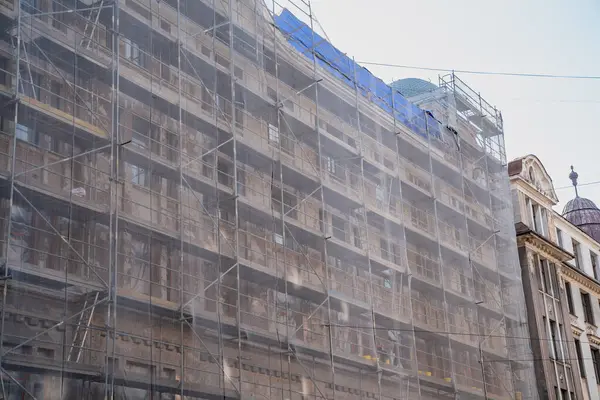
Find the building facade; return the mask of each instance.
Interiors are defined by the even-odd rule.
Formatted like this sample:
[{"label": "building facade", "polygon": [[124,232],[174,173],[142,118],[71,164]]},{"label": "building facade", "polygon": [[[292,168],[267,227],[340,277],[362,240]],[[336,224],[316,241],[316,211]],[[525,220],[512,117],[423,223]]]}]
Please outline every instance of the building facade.
[{"label": "building facade", "polygon": [[577,360],[568,307],[564,294],[565,290],[560,278],[561,265],[571,260],[574,256],[561,246],[552,224],[554,219],[552,207],[558,202],[551,179],[538,158],[533,155],[529,155],[509,162],[509,170],[520,263],[522,269],[529,323],[529,333],[535,361],[535,371],[540,397],[545,399],[560,400],[574,400],[583,398]]},{"label": "building facade", "polygon": [[570,176],[573,180],[576,196],[565,205],[562,217],[559,213],[554,213],[554,224],[558,243],[567,251],[573,254],[574,258],[561,266],[560,272],[565,285],[565,294],[571,321],[571,324],[584,394],[590,399],[600,398],[600,331],[598,327],[600,323],[600,265],[598,261],[600,256],[600,232],[597,228],[600,224],[600,211],[591,200],[580,197],[577,190],[577,174],[572,172]]},{"label": "building facade", "polygon": [[418,97],[418,106],[347,58],[311,29],[313,21],[309,2],[295,4],[306,25],[287,10],[255,0],[206,1],[148,0],[0,0],[0,93],[1,97],[0,174],[2,262],[0,333],[1,390],[4,399],[84,400],[282,399],[537,399],[524,303],[523,285],[517,257],[501,114],[453,74],[440,79],[437,89]]}]

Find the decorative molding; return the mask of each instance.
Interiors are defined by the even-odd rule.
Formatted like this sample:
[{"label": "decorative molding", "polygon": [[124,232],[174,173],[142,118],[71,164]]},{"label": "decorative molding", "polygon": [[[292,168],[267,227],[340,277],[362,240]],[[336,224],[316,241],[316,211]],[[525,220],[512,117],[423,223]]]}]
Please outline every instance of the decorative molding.
[{"label": "decorative molding", "polygon": [[600,346],[600,337],[596,334],[597,328],[596,330],[595,327],[588,326],[588,328],[593,328],[595,329],[589,329],[589,331],[586,327],[586,332],[589,342],[595,345]]},{"label": "decorative molding", "polygon": [[590,335],[595,335],[598,328],[590,324],[586,324],[585,331],[587,335],[592,336]]},{"label": "decorative molding", "polygon": [[[520,178],[530,188],[538,193],[545,198],[546,202],[552,202],[552,204],[558,204],[558,199],[556,195],[552,180],[550,176],[541,162],[535,155],[531,154],[521,158],[520,169],[515,177]],[[530,175],[530,168],[532,173]]]},{"label": "decorative molding", "polygon": [[[304,377],[299,374],[285,372],[275,368],[271,369],[267,367],[256,365],[242,361],[241,366],[238,358],[225,357],[223,360],[224,365],[236,369],[240,369],[257,374],[288,380],[298,383],[302,383]],[[116,339],[119,340],[149,347],[153,346],[158,349],[181,353],[181,346],[178,344],[144,338],[125,333],[117,333]],[[339,392],[343,392],[358,395],[365,398],[374,399],[379,398],[377,393],[341,385],[330,383],[323,383],[327,389],[334,389]],[[196,353],[198,358],[202,362],[208,362],[212,364],[217,364],[217,360],[209,351],[200,351]],[[114,332],[109,331],[107,336],[107,331],[103,331],[99,334],[103,337],[115,338]],[[401,400],[395,398],[392,400]],[[377,362],[373,361],[374,365]]]},{"label": "decorative molding", "polygon": [[520,248],[524,246],[537,253],[542,255],[551,262],[556,264],[560,264],[564,261],[570,260],[573,256],[569,256],[566,252],[559,247],[548,240],[549,239],[542,238],[533,232],[530,232],[517,236],[517,244]]},{"label": "decorative molding", "polygon": [[44,329],[48,329],[52,327],[58,331],[64,331],[67,324],[59,324],[59,321],[46,318],[40,318],[40,317],[23,313],[20,310],[6,309],[5,320],[13,319],[15,323],[20,324],[25,324],[33,328]]},{"label": "decorative molding", "polygon": [[572,267],[564,264],[560,264],[559,270],[563,278],[567,279],[569,281],[574,282],[584,287],[590,291],[595,297],[600,298],[600,284],[586,275],[582,272],[576,270]]}]

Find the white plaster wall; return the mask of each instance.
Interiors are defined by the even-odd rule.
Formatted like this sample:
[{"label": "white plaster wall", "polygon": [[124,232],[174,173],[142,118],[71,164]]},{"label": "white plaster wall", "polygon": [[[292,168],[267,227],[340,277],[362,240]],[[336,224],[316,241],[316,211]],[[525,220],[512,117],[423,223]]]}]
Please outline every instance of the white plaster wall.
[{"label": "white plaster wall", "polygon": [[[584,393],[589,389],[590,399],[600,399],[600,393],[596,381],[594,368],[591,356],[589,341],[585,332],[586,326],[583,315],[583,309],[580,292],[582,290],[589,293],[589,291],[574,282],[571,282],[572,298],[573,301],[574,313],[577,317],[577,327],[584,331],[579,338],[581,345],[581,351],[586,379],[580,380],[588,386],[583,388]],[[591,293],[591,298],[592,308],[594,312],[594,316],[596,324],[600,324],[600,307],[597,298]]]},{"label": "white plaster wall", "polygon": [[584,332],[580,337],[582,359],[585,371],[586,379],[588,386],[589,394],[591,399],[600,399],[600,393],[596,381],[594,369],[591,352],[587,336]]},{"label": "white plaster wall", "polygon": [[[597,250],[600,245],[585,235],[572,225],[558,217],[556,218],[554,230],[557,228],[561,230],[561,234],[563,245],[563,249],[571,253],[573,253],[572,239],[574,238],[580,245],[580,269],[587,275],[593,278],[594,276],[591,260],[590,251],[593,250],[596,254],[600,253]],[[570,265],[575,266],[574,260],[568,262]]]}]

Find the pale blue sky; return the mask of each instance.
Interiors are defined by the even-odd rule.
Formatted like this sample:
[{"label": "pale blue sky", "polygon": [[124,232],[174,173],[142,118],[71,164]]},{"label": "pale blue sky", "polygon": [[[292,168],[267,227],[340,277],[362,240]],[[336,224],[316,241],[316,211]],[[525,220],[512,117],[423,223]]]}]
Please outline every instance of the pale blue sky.
[{"label": "pale blue sky", "polygon": [[[600,0],[503,0],[499,1],[473,0],[312,0],[313,13],[336,48],[361,61],[470,70],[559,74],[564,75],[600,75]],[[580,175],[580,183],[600,180],[600,169],[596,164],[600,159],[600,80],[574,80],[473,75],[458,75],[502,111],[505,125],[505,136],[508,159],[533,152],[539,157],[553,178],[557,188],[570,184],[568,177],[570,164],[574,164]],[[437,83],[438,72],[372,66],[366,66],[386,82],[403,77],[420,77]],[[580,188],[580,194],[600,204],[600,184]],[[560,207],[574,195],[571,189],[559,189]]]}]

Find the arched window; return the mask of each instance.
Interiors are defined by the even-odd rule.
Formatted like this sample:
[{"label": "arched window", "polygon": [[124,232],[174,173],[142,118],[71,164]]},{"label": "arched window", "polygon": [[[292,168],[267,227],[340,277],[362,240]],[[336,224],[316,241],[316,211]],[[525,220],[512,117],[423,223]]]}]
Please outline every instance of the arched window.
[{"label": "arched window", "polygon": [[531,183],[534,184],[536,183],[534,171],[533,167],[530,167],[529,170],[529,178]]}]

